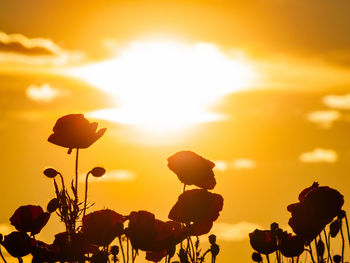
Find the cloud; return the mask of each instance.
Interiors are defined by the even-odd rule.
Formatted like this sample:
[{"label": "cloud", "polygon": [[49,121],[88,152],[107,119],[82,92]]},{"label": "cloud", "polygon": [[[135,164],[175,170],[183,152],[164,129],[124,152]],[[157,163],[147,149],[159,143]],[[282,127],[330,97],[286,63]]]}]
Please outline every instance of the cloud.
[{"label": "cloud", "polygon": [[218,239],[226,241],[242,241],[248,239],[248,235],[256,229],[261,229],[263,228],[259,225],[254,223],[250,223],[245,221],[243,221],[235,224],[227,223],[214,223],[211,233],[216,235]]},{"label": "cloud", "polygon": [[29,85],[26,90],[26,94],[28,98],[37,102],[45,102],[47,103],[58,97],[67,96],[70,94],[66,91],[61,90],[57,88],[53,88],[50,84],[46,83],[40,85],[34,84]]},{"label": "cloud", "polygon": [[39,65],[44,65],[48,64],[53,65],[65,65],[69,63],[80,62],[84,57],[83,52],[76,52],[68,51],[63,49],[51,40],[43,38],[29,38],[21,34],[8,34],[0,31],[0,62],[28,64]]},{"label": "cloud", "polygon": [[314,111],[307,114],[307,118],[309,121],[317,124],[324,128],[329,128],[332,126],[333,122],[340,119],[341,115],[339,111],[333,110],[330,110],[326,111]]},{"label": "cloud", "polygon": [[[136,177],[136,176],[133,172],[126,170],[110,170],[112,171],[107,171],[105,175],[102,177],[98,178],[91,176],[89,176],[89,182],[93,183],[102,182],[124,182],[133,181]],[[86,175],[85,174],[80,176],[80,180],[78,180],[82,183],[85,182],[85,177]]]},{"label": "cloud", "polygon": [[328,163],[332,163],[336,162],[337,158],[338,158],[337,154],[334,150],[328,149],[317,148],[310,152],[308,152],[302,153],[299,157],[299,158],[301,162],[312,163],[324,162]]},{"label": "cloud", "polygon": [[323,98],[323,103],[329,107],[332,108],[342,110],[349,110],[350,108],[350,94],[346,94],[342,95],[328,95]]},{"label": "cloud", "polygon": [[252,169],[256,167],[256,163],[254,160],[246,158],[239,158],[241,159],[236,159],[232,161],[217,160],[213,162],[216,164],[215,169],[219,170],[220,171],[225,171],[233,169],[233,170]]}]

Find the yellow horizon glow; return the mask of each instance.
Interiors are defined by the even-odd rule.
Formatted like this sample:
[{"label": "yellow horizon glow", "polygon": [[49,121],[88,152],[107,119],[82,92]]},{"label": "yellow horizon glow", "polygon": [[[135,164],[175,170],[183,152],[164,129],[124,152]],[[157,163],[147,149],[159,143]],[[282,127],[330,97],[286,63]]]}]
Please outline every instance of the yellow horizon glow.
[{"label": "yellow horizon glow", "polygon": [[209,110],[211,107],[227,94],[249,88],[258,74],[250,62],[243,58],[232,59],[224,54],[217,45],[205,43],[189,44],[177,42],[161,41],[140,41],[131,43],[119,52],[118,56],[108,60],[76,68],[70,69],[69,74],[84,80],[96,87],[102,89],[116,98],[116,108],[99,110],[89,113],[90,117],[107,120],[127,125],[131,125],[150,131],[172,131],[186,128],[198,123],[216,121],[225,117]]}]

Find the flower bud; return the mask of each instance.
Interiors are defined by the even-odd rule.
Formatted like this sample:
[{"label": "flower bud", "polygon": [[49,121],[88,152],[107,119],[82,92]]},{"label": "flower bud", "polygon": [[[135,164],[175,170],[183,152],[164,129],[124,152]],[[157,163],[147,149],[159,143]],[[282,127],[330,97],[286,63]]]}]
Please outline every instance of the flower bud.
[{"label": "flower bud", "polygon": [[101,167],[96,167],[94,168],[90,171],[93,176],[96,177],[102,177],[106,172],[105,168]]},{"label": "flower bud", "polygon": [[252,256],[252,260],[255,262],[261,262],[262,260],[262,258],[260,254],[261,253],[253,252]]},{"label": "flower bud", "polygon": [[211,249],[211,254],[215,257],[218,255],[220,250],[219,245],[215,244],[212,245],[210,251]]},{"label": "flower bud", "polygon": [[329,232],[331,237],[334,238],[336,237],[339,232],[341,225],[341,221],[337,219],[331,223],[329,228],[330,228]]},{"label": "flower bud", "polygon": [[346,212],[343,210],[341,210],[338,215],[338,219],[342,219],[346,216]]},{"label": "flower bud", "polygon": [[279,227],[278,223],[275,222],[271,224],[270,227],[271,231],[274,231],[278,229]]},{"label": "flower bud", "polygon": [[52,198],[54,199],[50,200],[47,206],[47,210],[49,213],[53,213],[59,206],[59,202],[57,198]]},{"label": "flower bud", "polygon": [[323,241],[321,239],[317,242],[317,246],[316,247],[318,256],[322,259],[324,254],[325,248]]},{"label": "flower bud", "polygon": [[216,242],[216,235],[212,234],[208,237],[208,238],[211,245],[215,244]]},{"label": "flower bud", "polygon": [[55,178],[59,173],[53,168],[49,168],[45,169],[43,173],[45,173],[43,174],[49,178]]},{"label": "flower bud", "polygon": [[333,257],[333,261],[336,263],[340,263],[342,259],[343,258],[339,255],[334,255]]},{"label": "flower bud", "polygon": [[113,256],[117,256],[119,253],[119,247],[115,245],[113,246],[112,247],[111,245],[110,252]]}]

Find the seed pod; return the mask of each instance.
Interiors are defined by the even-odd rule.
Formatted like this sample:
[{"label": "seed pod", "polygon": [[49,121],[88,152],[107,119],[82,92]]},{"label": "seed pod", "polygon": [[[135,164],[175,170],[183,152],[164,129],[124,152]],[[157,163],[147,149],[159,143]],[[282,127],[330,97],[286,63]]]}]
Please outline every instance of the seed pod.
[{"label": "seed pod", "polygon": [[256,252],[253,252],[252,255],[252,260],[255,262],[261,262],[262,260],[261,254]]},{"label": "seed pod", "polygon": [[102,177],[106,172],[105,168],[101,167],[96,167],[91,170],[91,174],[95,177]]},{"label": "seed pod", "polygon": [[110,252],[113,256],[117,256],[119,253],[119,247],[115,245],[113,246],[112,247],[111,245]]},{"label": "seed pod", "polygon": [[339,232],[341,225],[341,221],[337,219],[330,224],[330,228],[329,233],[330,231],[330,236],[333,238],[335,238]]},{"label": "seed pod", "polygon": [[48,168],[43,171],[43,172],[46,177],[51,178],[55,178],[59,173],[53,168]]},{"label": "seed pod", "polygon": [[54,198],[50,200],[47,206],[47,210],[49,213],[53,213],[59,206],[59,202],[57,198]]},{"label": "seed pod", "polygon": [[343,258],[339,255],[334,255],[333,257],[333,261],[336,263],[340,263],[342,259]]},{"label": "seed pod", "polygon": [[316,249],[317,247],[317,252],[318,256],[322,259],[324,254],[325,248],[323,241],[320,239],[317,243]]},{"label": "seed pod", "polygon": [[208,238],[211,245],[215,244],[216,242],[216,235],[212,234],[208,237]]}]

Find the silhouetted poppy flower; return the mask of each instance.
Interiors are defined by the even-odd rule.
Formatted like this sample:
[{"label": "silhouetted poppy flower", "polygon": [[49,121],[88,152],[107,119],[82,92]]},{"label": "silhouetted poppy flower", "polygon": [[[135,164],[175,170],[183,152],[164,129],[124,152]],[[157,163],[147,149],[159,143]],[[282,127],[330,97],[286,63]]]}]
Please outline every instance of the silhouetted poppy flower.
[{"label": "silhouetted poppy flower", "polygon": [[145,211],[140,211],[136,212],[132,212],[129,216],[129,224],[127,229],[126,234],[130,240],[132,245],[136,249],[140,249],[146,251],[161,251],[170,249],[178,243],[185,239],[187,236],[187,229],[183,228],[180,223],[172,221],[163,222],[163,221],[155,219],[155,217],[152,213]]},{"label": "silhouetted poppy flower", "polygon": [[70,234],[70,242],[68,242],[68,236],[67,232],[63,232],[55,235],[55,239],[51,247],[58,251],[60,257],[60,261],[77,261],[84,258],[84,254],[89,253],[96,253],[99,251],[97,246],[90,243],[88,239],[84,233],[76,233]]},{"label": "silhouetted poppy flower", "polygon": [[185,223],[188,227],[189,225],[192,232],[191,236],[192,235],[196,235],[208,233],[211,228],[213,220],[214,221],[218,218],[219,214],[223,207],[223,199],[221,195],[211,193],[204,189],[195,189],[186,191],[179,196],[178,200],[171,210],[168,217],[173,220],[178,222]]},{"label": "silhouetted poppy flower", "polygon": [[277,244],[276,239],[272,234],[270,230],[260,230],[256,229],[253,233],[249,233],[250,243],[253,249],[262,254],[269,254],[277,250]]},{"label": "silhouetted poppy flower", "polygon": [[195,185],[201,188],[208,189],[213,189],[216,184],[215,176],[212,169],[216,166],[214,163],[200,156],[193,152],[189,151],[182,151],[175,154],[168,158],[168,165],[169,169],[173,171],[177,176],[181,182],[187,185]]},{"label": "silhouetted poppy flower", "polygon": [[4,238],[3,242],[1,243],[12,257],[22,257],[27,255],[31,253],[32,248],[35,243],[35,240],[29,237],[26,233],[22,232],[13,232],[8,235],[5,235]]},{"label": "silhouetted poppy flower", "polygon": [[303,253],[304,249],[305,241],[302,237],[288,233],[288,235],[285,231],[282,236],[279,240],[279,245],[278,247],[282,254],[286,257],[294,257],[298,256]]},{"label": "silhouetted poppy flower", "polygon": [[318,182],[314,182],[310,187],[308,187],[301,191],[301,193],[300,193],[298,198],[301,203],[305,198],[308,193],[316,188],[320,187],[319,186]]},{"label": "silhouetted poppy flower", "polygon": [[97,131],[98,124],[95,122],[90,123],[84,116],[83,114],[69,114],[58,119],[53,129],[53,134],[49,135],[48,141],[54,144],[71,149],[76,148],[87,148],[100,138],[105,132],[106,128],[101,129]]},{"label": "silhouetted poppy flower", "polygon": [[262,262],[262,258],[260,254],[261,253],[253,252],[252,255],[252,260],[255,262]]},{"label": "silhouetted poppy flower", "polygon": [[287,210],[292,213],[292,217],[290,218],[289,223],[295,233],[304,238],[307,242],[311,242],[323,229],[330,222],[339,214],[344,203],[343,197],[337,190],[327,187],[322,187],[316,186],[311,188],[306,195],[301,200],[299,203],[288,205]]},{"label": "silhouetted poppy flower", "polygon": [[82,227],[82,231],[87,237],[90,242],[97,245],[102,246],[106,246],[110,244],[116,237],[123,234],[123,222],[125,221],[125,217],[112,210],[106,209],[93,212],[84,216],[82,220],[83,225]]},{"label": "silhouetted poppy flower", "polygon": [[38,234],[41,230],[47,223],[50,217],[49,213],[43,211],[43,209],[39,206],[29,205],[25,205],[27,206],[22,206],[17,209],[10,219],[11,224],[19,231],[24,232],[30,232],[32,236],[33,235]]}]

